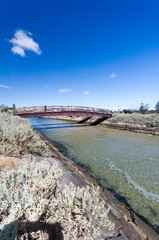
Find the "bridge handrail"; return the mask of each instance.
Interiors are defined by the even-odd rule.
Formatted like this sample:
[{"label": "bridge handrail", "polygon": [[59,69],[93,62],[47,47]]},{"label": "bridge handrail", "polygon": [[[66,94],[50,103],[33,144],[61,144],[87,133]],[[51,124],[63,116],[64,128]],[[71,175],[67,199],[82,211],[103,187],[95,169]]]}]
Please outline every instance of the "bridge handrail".
[{"label": "bridge handrail", "polygon": [[112,112],[110,110],[106,109],[90,107],[76,106],[37,106],[39,107],[35,106],[30,106],[32,107],[24,107],[16,108],[14,109],[14,113],[22,113],[39,112],[45,111],[48,112],[56,112],[60,111],[61,112],[70,111],[74,111],[81,112],[79,111],[88,112],[93,112],[100,113],[111,114]]}]

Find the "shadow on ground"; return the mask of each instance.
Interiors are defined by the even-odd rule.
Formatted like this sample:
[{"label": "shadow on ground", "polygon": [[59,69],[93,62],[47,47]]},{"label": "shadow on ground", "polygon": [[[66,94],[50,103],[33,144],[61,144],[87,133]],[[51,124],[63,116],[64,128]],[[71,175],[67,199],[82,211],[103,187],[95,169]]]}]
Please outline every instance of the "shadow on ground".
[{"label": "shadow on ground", "polygon": [[[5,226],[3,230],[3,231],[0,232],[0,239],[2,240],[6,240],[8,239],[13,240],[17,239],[18,240],[41,240],[39,239],[48,240],[64,240],[64,237],[62,233],[62,228],[60,224],[58,223],[54,224],[50,224],[39,220],[38,221],[32,222],[21,221],[18,227],[18,223],[16,222],[12,222],[6,225]],[[18,230],[18,231],[15,230],[18,228]]]}]

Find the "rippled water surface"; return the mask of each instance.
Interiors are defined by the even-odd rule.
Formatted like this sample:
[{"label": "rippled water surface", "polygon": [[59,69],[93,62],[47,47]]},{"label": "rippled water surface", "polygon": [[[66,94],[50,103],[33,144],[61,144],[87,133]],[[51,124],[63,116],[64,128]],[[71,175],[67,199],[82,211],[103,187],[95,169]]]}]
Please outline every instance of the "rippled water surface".
[{"label": "rippled water surface", "polygon": [[55,120],[47,119],[34,118],[29,120],[32,125],[49,140],[63,145],[69,158],[85,167],[101,184],[111,189],[125,199],[132,208],[134,210],[149,221],[155,228],[159,230],[159,137],[148,135],[124,131],[111,129],[101,127],[87,126]]}]

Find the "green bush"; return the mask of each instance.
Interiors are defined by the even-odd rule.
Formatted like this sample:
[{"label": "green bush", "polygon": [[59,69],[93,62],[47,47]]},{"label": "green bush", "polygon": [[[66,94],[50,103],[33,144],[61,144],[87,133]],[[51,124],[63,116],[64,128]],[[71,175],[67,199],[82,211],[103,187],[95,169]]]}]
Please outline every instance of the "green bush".
[{"label": "green bush", "polygon": [[132,114],[134,112],[130,109],[123,109],[123,111],[125,114],[129,113],[127,114]]},{"label": "green bush", "polygon": [[[78,188],[71,184],[68,186],[60,185],[59,178],[63,174],[56,161],[52,166],[47,160],[38,161],[32,160],[28,160],[19,166],[17,170],[5,168],[1,174],[0,183],[1,187],[0,198],[0,240],[13,240],[17,237],[18,240],[23,239],[27,240],[30,239],[35,238],[36,230],[32,229],[32,232],[28,232],[27,224],[36,224],[38,229],[38,224],[45,223],[53,228],[55,225],[59,224],[65,240],[91,240],[100,234],[100,229],[106,227],[110,230],[114,228],[114,224],[108,220],[108,215],[109,209],[106,209],[104,202],[99,200],[99,192],[93,188],[88,187]],[[42,230],[38,234],[42,234]],[[43,230],[46,234],[46,229]],[[38,239],[44,239],[39,237]]]},{"label": "green bush", "polygon": [[8,110],[8,106],[2,105],[0,105],[0,112],[2,113],[3,112],[7,112]]}]

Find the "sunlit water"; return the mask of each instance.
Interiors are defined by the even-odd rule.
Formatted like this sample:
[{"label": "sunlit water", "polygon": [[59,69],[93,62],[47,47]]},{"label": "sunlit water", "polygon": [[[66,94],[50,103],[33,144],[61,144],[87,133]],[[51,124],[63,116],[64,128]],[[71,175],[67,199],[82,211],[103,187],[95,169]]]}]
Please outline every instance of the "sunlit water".
[{"label": "sunlit water", "polygon": [[101,127],[87,126],[49,119],[34,118],[29,120],[32,125],[50,141],[54,141],[65,146],[65,152],[70,159],[83,166],[104,186],[112,190],[126,200],[133,210],[145,218],[158,232],[159,228],[159,137],[155,136],[124,131],[105,128]]}]

